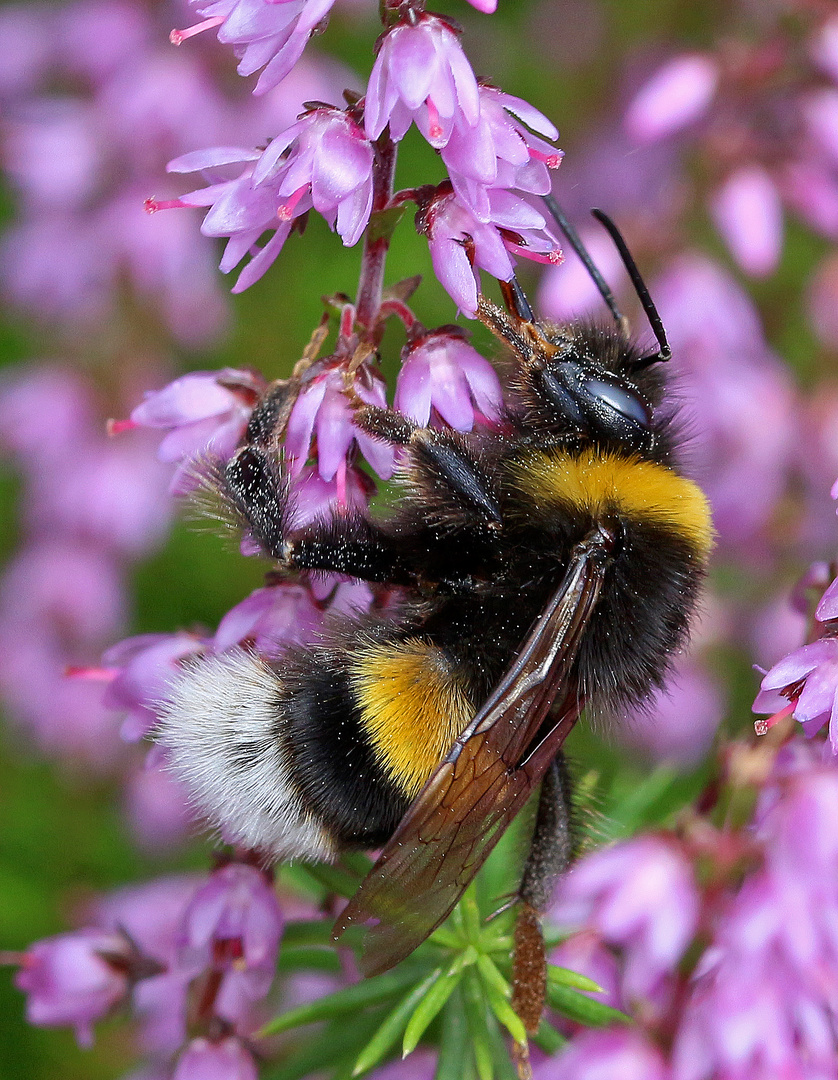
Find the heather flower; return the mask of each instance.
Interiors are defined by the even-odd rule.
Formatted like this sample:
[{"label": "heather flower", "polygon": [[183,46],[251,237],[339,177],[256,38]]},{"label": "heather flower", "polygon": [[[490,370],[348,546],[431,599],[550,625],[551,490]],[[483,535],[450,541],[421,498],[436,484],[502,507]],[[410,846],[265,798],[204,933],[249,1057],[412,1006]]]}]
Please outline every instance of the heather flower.
[{"label": "heather flower", "polygon": [[315,465],[306,466],[296,478],[291,490],[289,518],[289,529],[301,529],[311,522],[331,517],[336,513],[366,512],[370,496],[375,489],[370,476],[360,470],[343,462],[331,480],[324,480]]},{"label": "heather flower", "polygon": [[663,689],[656,691],[644,707],[633,714],[620,727],[619,740],[639,750],[647,757],[686,769],[696,766],[706,755],[725,710],[724,696],[718,684],[718,678],[713,676],[696,661],[681,657]]},{"label": "heather flower", "polygon": [[415,15],[415,22],[396,25],[385,35],[371,73],[365,99],[365,127],[369,139],[377,139],[389,123],[390,137],[400,142],[413,121],[427,140],[436,149],[446,146],[456,122],[472,128],[480,118],[480,102],[477,81],[453,28],[440,17],[423,12]]},{"label": "heather flower", "polygon": [[258,1080],[258,1072],[253,1056],[240,1040],[234,1037],[227,1037],[215,1042],[204,1038],[197,1038],[191,1041],[179,1058],[171,1080]]},{"label": "heather flower", "polygon": [[274,976],[278,948],[283,926],[283,918],[275,892],[269,879],[256,867],[238,863],[231,863],[214,871],[207,882],[194,895],[184,915],[181,953],[185,966],[197,969],[214,966],[237,973],[239,986],[251,1000],[259,999],[267,993]]},{"label": "heather flower", "polygon": [[533,1069],[533,1080],[627,1080],[670,1080],[671,1073],[660,1051],[637,1030],[617,1028],[602,1030],[590,1030],[582,1032],[561,1053],[540,1063]]},{"label": "heather flower", "polygon": [[172,40],[176,45],[195,34],[218,26],[218,40],[231,46],[240,60],[237,70],[240,75],[248,76],[263,68],[254,90],[255,95],[263,94],[281,82],[299,60],[310,37],[319,24],[328,14],[336,0],[279,0],[273,4],[261,0],[197,0],[193,6],[206,21],[184,30],[172,31]]},{"label": "heather flower", "polygon": [[140,1041],[146,1050],[157,1053],[171,1053],[181,1046],[186,1036],[186,1010],[188,985],[195,973],[179,967],[177,963],[181,928],[185,912],[201,881],[197,875],[179,875],[159,878],[146,883],[116,890],[97,902],[92,914],[97,923],[112,930],[123,928],[145,956],[158,965],[161,970],[137,981],[132,990],[132,1008],[140,1023]]},{"label": "heather flower", "polygon": [[106,651],[102,659],[109,681],[103,700],[110,709],[127,711],[121,730],[122,737],[129,741],[136,741],[144,737],[157,722],[155,707],[165,697],[166,689],[179,664],[189,657],[199,655],[206,649],[206,643],[195,635],[183,631],[173,634],[143,634],[123,640]]},{"label": "heather flower", "polygon": [[838,579],[834,579],[830,584],[825,591],[817,606],[815,614],[817,620],[823,623],[834,619],[838,619]]},{"label": "heather flower", "polygon": [[[174,172],[192,172],[244,164],[244,169],[236,179],[220,181],[185,195],[171,205],[210,206],[201,229],[205,235],[230,237],[220,267],[226,274],[247,255],[252,256],[232,291],[239,292],[256,282],[273,262],[290,233],[294,221],[314,207],[338,233],[347,247],[356,244],[367,225],[372,203],[373,148],[353,119],[341,110],[326,106],[311,110],[261,152],[234,148],[219,148],[197,151],[172,160],[167,168]],[[254,246],[266,230],[276,230],[270,240],[253,255]],[[158,209],[158,204],[150,203],[148,209]]]},{"label": "heather flower", "polygon": [[241,441],[254,405],[265,385],[261,377],[251,372],[225,368],[214,372],[192,372],[177,379],[161,390],[148,393],[143,402],[133,410],[129,422],[115,422],[112,430],[119,431],[138,426],[154,428],[171,429],[161,442],[158,452],[159,460],[179,463],[169,489],[175,494],[184,494],[199,484],[195,461],[205,456],[224,462],[232,456]]},{"label": "heather flower", "polygon": [[269,659],[275,659],[293,642],[310,642],[322,623],[322,611],[305,585],[281,582],[255,591],[224,615],[220,622],[213,641],[215,651],[223,651],[238,645],[251,646],[257,653]]},{"label": "heather flower", "polygon": [[629,133],[642,142],[650,142],[672,135],[703,116],[711,103],[717,89],[720,72],[715,60],[702,54],[684,54],[670,60],[655,72],[634,97],[626,112],[625,123]]},{"label": "heather flower", "polygon": [[29,995],[27,1003],[27,1017],[30,1023],[40,1026],[73,1026],[80,1045],[92,1045],[92,1025],[126,997],[129,988],[128,963],[131,955],[129,943],[123,935],[95,929],[87,929],[60,935],[37,942],[24,953],[21,968],[15,979],[15,985]]},{"label": "heather flower", "polygon": [[779,193],[768,172],[759,166],[747,165],[735,171],[715,194],[712,208],[716,225],[735,259],[746,272],[756,276],[764,276],[776,269],[782,249],[783,237],[783,212]]},{"label": "heather flower", "polygon": [[498,421],[502,404],[502,392],[499,379],[492,365],[464,340],[461,332],[451,328],[429,333],[410,343],[403,351],[403,363],[398,378],[394,407],[422,426],[428,425],[433,409],[445,423],[459,431],[471,431],[476,421]]},{"label": "heather flower", "polygon": [[558,168],[563,153],[533,134],[528,127],[551,140],[558,139],[558,131],[547,118],[524,100],[503,93],[494,87],[480,86],[480,119],[474,126],[455,123],[448,141],[440,153],[449,173],[456,195],[482,220],[490,220],[489,188],[517,189],[538,195],[547,194],[551,189],[550,169]]},{"label": "heather flower", "polygon": [[[288,419],[284,446],[292,476],[299,476],[308,460],[312,438],[317,440],[317,470],[323,480],[332,481],[342,464],[348,460],[354,443],[378,475],[385,479],[391,477],[394,466],[394,452],[392,446],[370,436],[354,424],[354,413],[345,382],[345,368],[337,366],[309,368]],[[386,387],[380,376],[369,367],[362,367],[357,373],[351,386],[355,393],[365,403],[379,407],[386,407]]]},{"label": "heather flower", "polygon": [[774,666],[764,677],[760,685],[760,692],[752,705],[755,713],[774,713],[771,718],[760,726],[767,728],[781,716],[791,715],[800,722],[807,736],[811,737],[828,724],[829,743],[833,753],[838,753],[838,639],[826,637],[797,649]]},{"label": "heather flower", "polygon": [[514,265],[510,253],[542,262],[557,263],[561,257],[557,242],[548,229],[543,215],[523,199],[499,188],[489,191],[490,220],[482,222],[453,194],[447,194],[445,185],[424,211],[423,230],[427,235],[435,275],[464,314],[472,316],[476,313],[479,288],[478,270],[483,269],[498,280],[509,281],[514,273]]},{"label": "heather flower", "polygon": [[824,22],[810,44],[810,51],[813,58],[834,81],[838,84],[838,16],[832,16]]},{"label": "heather flower", "polygon": [[622,949],[624,963],[622,989],[626,1000],[658,1005],[675,968],[692,940],[698,925],[698,896],[691,865],[678,846],[659,836],[649,835],[618,844],[590,855],[579,862],[561,882],[557,898],[550,915],[560,926],[582,928],[596,932],[608,945]]}]

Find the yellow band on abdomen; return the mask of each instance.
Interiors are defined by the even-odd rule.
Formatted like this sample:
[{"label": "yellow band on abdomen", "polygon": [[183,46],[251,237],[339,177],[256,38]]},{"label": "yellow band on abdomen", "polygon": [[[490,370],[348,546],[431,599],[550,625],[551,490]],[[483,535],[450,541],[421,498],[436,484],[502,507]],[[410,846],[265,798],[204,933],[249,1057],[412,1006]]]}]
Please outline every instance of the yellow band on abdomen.
[{"label": "yellow band on abdomen", "polygon": [[474,708],[468,697],[462,680],[442,650],[425,640],[414,638],[402,642],[371,645],[356,657],[350,670],[352,692],[361,712],[361,725],[368,737],[376,757],[390,777],[408,797],[414,797],[473,716]]}]

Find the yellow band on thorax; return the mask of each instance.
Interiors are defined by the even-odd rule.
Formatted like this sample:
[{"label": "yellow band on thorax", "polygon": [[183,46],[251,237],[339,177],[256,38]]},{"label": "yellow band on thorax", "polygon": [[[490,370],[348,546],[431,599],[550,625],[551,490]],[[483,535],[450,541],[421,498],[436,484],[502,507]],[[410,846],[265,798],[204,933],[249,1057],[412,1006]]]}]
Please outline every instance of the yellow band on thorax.
[{"label": "yellow band on thorax", "polygon": [[516,486],[540,504],[563,503],[573,508],[587,510],[594,518],[606,514],[616,514],[667,527],[680,534],[695,546],[702,557],[706,557],[712,548],[714,531],[707,497],[696,484],[663,465],[634,456],[628,458],[590,448],[578,455],[561,450],[532,451],[512,465]]}]

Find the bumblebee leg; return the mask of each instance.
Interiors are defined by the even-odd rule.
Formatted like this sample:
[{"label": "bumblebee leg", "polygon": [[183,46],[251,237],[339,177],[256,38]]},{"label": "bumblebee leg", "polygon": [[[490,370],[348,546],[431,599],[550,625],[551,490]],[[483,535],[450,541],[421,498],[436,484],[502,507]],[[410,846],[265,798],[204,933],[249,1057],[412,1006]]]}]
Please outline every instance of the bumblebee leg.
[{"label": "bumblebee leg", "polygon": [[281,556],[286,565],[300,570],[310,570],[344,574],[367,581],[403,586],[415,584],[416,576],[403,552],[403,545],[360,515],[344,515],[335,517],[294,534],[286,541]]},{"label": "bumblebee leg", "polygon": [[549,901],[558,878],[570,863],[574,848],[569,781],[563,755],[559,755],[549,768],[542,783],[531,847],[518,893],[521,904],[516,922],[513,961],[513,988],[512,1005],[531,1035],[537,1031],[543,1013],[546,991],[546,956],[541,924],[541,916]]}]

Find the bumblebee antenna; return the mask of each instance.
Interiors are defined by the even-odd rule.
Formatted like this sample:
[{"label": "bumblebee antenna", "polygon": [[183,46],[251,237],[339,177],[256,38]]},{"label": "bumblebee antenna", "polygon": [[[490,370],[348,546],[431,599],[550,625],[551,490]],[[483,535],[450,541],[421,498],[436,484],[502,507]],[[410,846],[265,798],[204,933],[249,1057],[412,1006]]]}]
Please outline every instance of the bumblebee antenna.
[{"label": "bumblebee antenna", "polygon": [[578,234],[557,202],[553,195],[549,193],[543,196],[544,204],[552,215],[563,232],[571,247],[578,256],[610,311],[620,330],[624,333],[628,333],[628,321],[620,311],[613,293],[596,266]]},{"label": "bumblebee antenna", "polygon": [[612,220],[602,211],[595,208],[590,212],[607,230],[619,252],[659,346],[658,353],[642,357],[633,365],[633,370],[639,370],[657,362],[667,361],[671,359],[671,350],[661,318],[633,258],[630,253],[622,235]]}]

